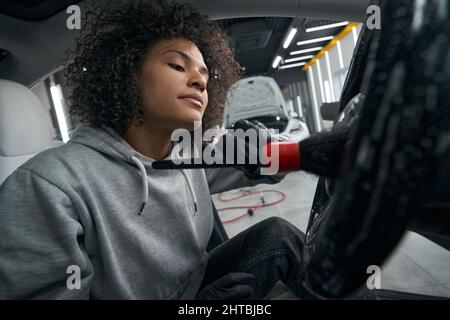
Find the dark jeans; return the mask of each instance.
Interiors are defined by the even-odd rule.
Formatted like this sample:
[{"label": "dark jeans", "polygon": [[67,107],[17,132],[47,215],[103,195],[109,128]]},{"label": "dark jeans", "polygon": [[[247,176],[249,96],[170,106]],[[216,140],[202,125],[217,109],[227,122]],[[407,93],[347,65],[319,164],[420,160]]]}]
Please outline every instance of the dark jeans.
[{"label": "dark jeans", "polygon": [[305,294],[300,284],[303,261],[302,254],[304,243],[304,234],[298,229],[287,221],[276,216],[262,221],[254,225],[228,240],[211,251],[206,272],[200,290],[212,282],[229,273],[240,272],[252,273],[256,278],[253,286],[254,292],[252,299],[261,299],[265,297],[279,280],[283,282],[297,295],[301,298]]}]

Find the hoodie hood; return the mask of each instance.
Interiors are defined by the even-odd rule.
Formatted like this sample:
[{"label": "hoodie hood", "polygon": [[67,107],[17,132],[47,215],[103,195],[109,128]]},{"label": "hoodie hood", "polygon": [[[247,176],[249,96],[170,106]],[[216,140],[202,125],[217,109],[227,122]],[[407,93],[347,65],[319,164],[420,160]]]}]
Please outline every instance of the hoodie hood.
[{"label": "hoodie hood", "polygon": [[73,134],[68,143],[77,143],[89,147],[107,155],[111,156],[117,159],[121,159],[132,164],[134,162],[130,159],[134,156],[138,157],[145,167],[151,168],[151,163],[155,160],[140,153],[134,149],[116,132],[112,129],[108,127],[97,128],[86,124],[79,127]]}]

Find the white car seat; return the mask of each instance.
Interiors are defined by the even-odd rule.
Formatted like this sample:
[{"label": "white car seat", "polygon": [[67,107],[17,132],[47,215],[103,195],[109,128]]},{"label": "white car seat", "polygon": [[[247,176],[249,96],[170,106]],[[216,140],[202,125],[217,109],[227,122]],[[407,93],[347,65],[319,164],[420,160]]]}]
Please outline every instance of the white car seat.
[{"label": "white car seat", "polygon": [[53,141],[51,125],[46,114],[44,109],[36,95],[28,88],[18,83],[12,81],[0,79],[0,185],[19,166],[38,153],[54,145]]}]

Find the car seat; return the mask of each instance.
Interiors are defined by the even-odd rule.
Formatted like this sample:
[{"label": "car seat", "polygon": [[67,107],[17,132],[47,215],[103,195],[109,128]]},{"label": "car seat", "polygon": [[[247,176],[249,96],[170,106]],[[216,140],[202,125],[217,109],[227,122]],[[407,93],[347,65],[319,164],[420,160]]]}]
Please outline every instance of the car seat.
[{"label": "car seat", "polygon": [[54,144],[52,135],[51,125],[45,110],[36,95],[28,88],[18,83],[12,81],[0,79],[0,185],[15,169],[38,153],[50,147]]}]

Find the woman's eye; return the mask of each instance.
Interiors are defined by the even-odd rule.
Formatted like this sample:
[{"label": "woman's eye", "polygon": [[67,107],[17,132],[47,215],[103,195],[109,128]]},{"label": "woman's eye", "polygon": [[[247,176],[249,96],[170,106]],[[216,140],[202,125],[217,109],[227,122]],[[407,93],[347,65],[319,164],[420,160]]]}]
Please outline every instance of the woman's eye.
[{"label": "woman's eye", "polygon": [[181,66],[176,64],[169,64],[169,66],[178,71],[182,71],[182,72],[186,70]]}]

